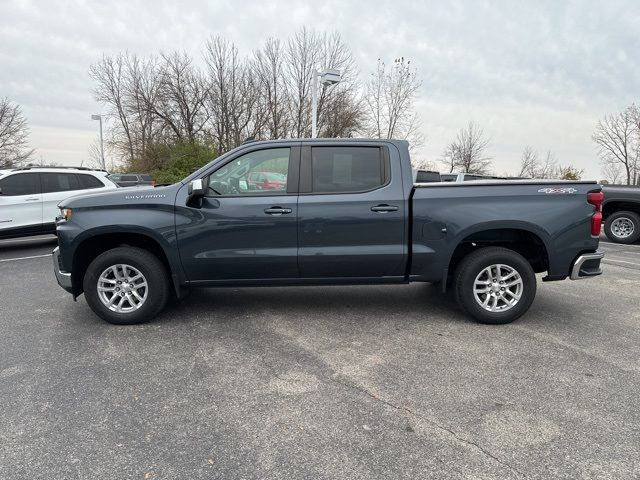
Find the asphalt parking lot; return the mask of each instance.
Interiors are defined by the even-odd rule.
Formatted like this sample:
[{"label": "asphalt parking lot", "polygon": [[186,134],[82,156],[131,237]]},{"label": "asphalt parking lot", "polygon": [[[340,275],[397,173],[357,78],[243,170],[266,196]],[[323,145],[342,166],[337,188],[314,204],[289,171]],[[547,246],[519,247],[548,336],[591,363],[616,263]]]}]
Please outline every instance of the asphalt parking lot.
[{"label": "asphalt parking lot", "polygon": [[187,299],[168,308],[154,323],[117,328],[96,318],[81,297],[76,303],[55,283],[49,255],[56,239],[42,237],[0,243],[0,478],[252,478],[395,478],[638,478],[640,474],[640,247],[605,244],[604,276],[587,281],[540,284],[536,301],[528,314],[512,325],[485,326],[469,322],[448,298],[429,285],[197,290]]}]

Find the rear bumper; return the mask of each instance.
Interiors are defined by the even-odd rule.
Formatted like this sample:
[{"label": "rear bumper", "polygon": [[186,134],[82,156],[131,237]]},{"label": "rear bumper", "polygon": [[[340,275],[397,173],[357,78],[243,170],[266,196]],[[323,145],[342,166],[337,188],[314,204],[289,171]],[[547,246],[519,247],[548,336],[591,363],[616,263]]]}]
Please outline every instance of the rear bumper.
[{"label": "rear bumper", "polygon": [[570,276],[571,280],[575,280],[587,278],[600,275],[602,271],[600,267],[600,263],[605,253],[601,250],[595,251],[597,252],[581,254],[574,262],[572,267]]},{"label": "rear bumper", "polygon": [[52,255],[54,272],[58,283],[62,288],[70,293],[73,293],[72,284],[71,273],[62,271],[60,265],[60,251],[58,246],[53,250]]}]

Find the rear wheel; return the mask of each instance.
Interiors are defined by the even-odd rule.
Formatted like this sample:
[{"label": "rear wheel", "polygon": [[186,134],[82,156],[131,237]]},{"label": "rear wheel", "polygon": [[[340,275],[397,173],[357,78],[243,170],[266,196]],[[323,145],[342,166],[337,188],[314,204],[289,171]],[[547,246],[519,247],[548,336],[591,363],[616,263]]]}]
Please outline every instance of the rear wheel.
[{"label": "rear wheel", "polygon": [[640,216],[634,212],[626,211],[622,211],[611,214],[606,220],[604,228],[605,234],[610,241],[617,243],[630,244],[636,242],[640,237]]},{"label": "rear wheel", "polygon": [[163,264],[156,256],[145,250],[133,247],[119,247],[103,253],[93,260],[86,271],[83,284],[86,301],[94,312],[109,323],[127,325],[146,322],[155,317],[165,305],[169,296],[169,284],[167,272]]},{"label": "rear wheel", "polygon": [[463,310],[479,322],[489,324],[504,324],[512,322],[524,314],[529,308],[535,297],[536,289],[536,279],[533,269],[527,260],[515,251],[500,247],[487,247],[478,250],[468,255],[461,260],[455,275],[455,291],[457,302]]}]

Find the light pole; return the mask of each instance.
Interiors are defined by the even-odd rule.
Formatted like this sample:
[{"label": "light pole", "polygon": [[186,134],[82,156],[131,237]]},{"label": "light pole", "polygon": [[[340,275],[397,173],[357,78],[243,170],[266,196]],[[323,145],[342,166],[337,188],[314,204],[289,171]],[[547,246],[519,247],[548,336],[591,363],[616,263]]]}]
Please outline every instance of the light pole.
[{"label": "light pole", "polygon": [[97,114],[93,114],[91,117],[92,120],[98,120],[99,122],[100,140],[100,150],[101,154],[102,168],[106,170],[106,166],[105,162],[103,144],[103,134],[102,115]]},{"label": "light pole", "polygon": [[322,85],[326,87],[337,84],[341,81],[341,74],[339,70],[333,69],[327,69],[322,72],[314,72],[312,91],[312,138],[316,138],[317,134],[317,106],[318,84],[318,78],[320,78]]}]

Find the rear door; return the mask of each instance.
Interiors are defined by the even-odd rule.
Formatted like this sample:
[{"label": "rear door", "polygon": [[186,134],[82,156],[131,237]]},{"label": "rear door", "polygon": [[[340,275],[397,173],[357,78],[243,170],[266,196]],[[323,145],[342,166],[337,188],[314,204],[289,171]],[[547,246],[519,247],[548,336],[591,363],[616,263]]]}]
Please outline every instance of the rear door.
[{"label": "rear door", "polygon": [[42,196],[41,192],[39,174],[35,172],[26,172],[11,174],[0,178],[0,234],[15,230],[28,232],[37,231],[42,228],[43,219],[42,208]]},{"label": "rear door", "polygon": [[298,260],[301,278],[349,277],[394,277],[403,275],[406,254],[405,223],[405,204],[400,163],[397,151],[391,152],[389,148],[379,144],[303,145],[301,165],[300,195],[298,206],[298,237],[299,241]]},{"label": "rear door", "polygon": [[[297,196],[300,148],[297,143],[290,146],[281,144],[273,147],[244,150],[204,178],[208,188],[206,196],[196,205],[185,204],[184,196],[178,200],[182,205],[176,208],[176,227],[183,265],[189,281],[246,280],[277,278],[297,278]],[[273,172],[281,174],[285,181],[280,188],[263,190],[251,180],[256,172]]]}]

